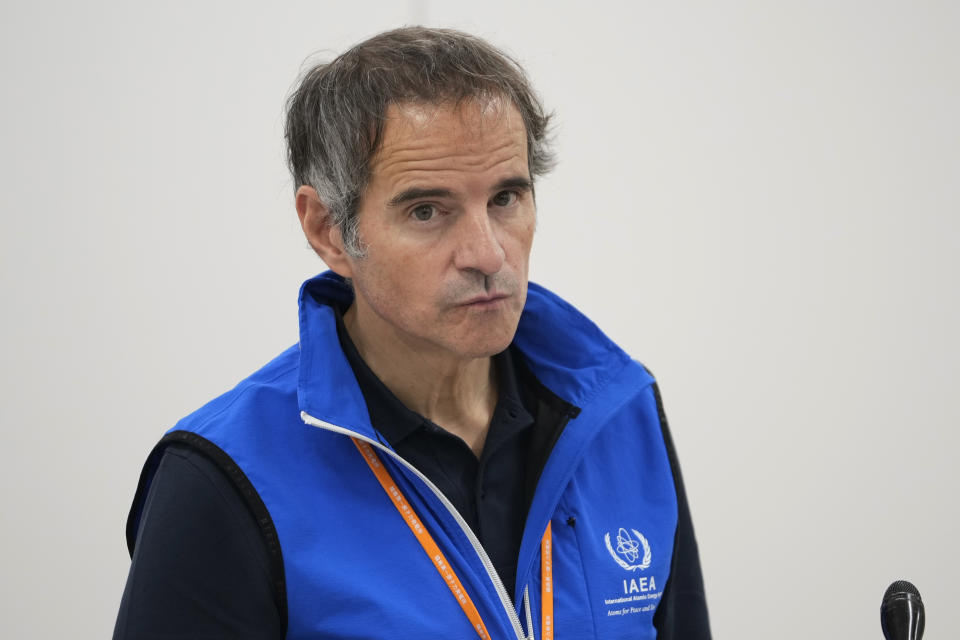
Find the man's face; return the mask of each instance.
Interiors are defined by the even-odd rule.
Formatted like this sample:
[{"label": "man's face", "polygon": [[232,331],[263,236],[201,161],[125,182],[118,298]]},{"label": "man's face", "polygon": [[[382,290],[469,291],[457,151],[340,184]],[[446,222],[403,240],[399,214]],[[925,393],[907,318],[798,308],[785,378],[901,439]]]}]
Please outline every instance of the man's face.
[{"label": "man's face", "polygon": [[509,101],[493,100],[484,102],[468,101],[458,106],[429,104],[392,105],[388,110],[381,146],[371,162],[371,177],[359,203],[359,235],[365,249],[364,258],[347,258],[356,296],[356,322],[361,338],[382,342],[399,340],[418,352],[464,359],[490,356],[505,349],[513,338],[527,294],[528,261],[535,225],[535,206],[528,168],[526,136],[521,116]]}]

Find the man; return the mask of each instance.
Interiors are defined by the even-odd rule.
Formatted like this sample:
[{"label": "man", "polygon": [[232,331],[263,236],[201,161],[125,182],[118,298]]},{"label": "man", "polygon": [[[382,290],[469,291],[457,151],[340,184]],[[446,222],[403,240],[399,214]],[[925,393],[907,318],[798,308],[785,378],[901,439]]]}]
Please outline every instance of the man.
[{"label": "man", "polygon": [[654,380],[582,315],[553,294],[526,281],[535,221],[534,180],[552,165],[546,138],[548,119],[519,66],[483,41],[454,31],[408,28],[381,34],[307,73],[288,105],[287,137],[299,218],[310,244],[331,270],[305,283],[300,294],[300,342],[232,390],[178,423],[148,458],[127,527],[133,561],[114,637],[297,638],[710,638],[700,568],[679,472]]}]

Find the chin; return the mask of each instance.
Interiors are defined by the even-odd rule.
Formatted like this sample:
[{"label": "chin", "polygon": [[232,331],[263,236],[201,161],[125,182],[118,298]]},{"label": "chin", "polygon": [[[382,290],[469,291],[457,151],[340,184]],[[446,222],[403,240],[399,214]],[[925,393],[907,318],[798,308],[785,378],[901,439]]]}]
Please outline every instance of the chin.
[{"label": "chin", "polygon": [[466,358],[485,358],[493,356],[507,349],[511,342],[515,333],[515,327],[511,331],[485,337],[475,335],[466,337],[458,346],[457,350]]}]

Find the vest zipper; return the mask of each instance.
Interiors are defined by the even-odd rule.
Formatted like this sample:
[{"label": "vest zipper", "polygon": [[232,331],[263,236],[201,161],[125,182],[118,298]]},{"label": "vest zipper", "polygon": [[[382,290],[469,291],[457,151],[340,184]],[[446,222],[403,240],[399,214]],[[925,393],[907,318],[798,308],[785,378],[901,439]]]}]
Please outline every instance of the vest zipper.
[{"label": "vest zipper", "polygon": [[470,542],[482,563],[495,587],[503,607],[511,623],[518,640],[527,640],[527,636],[523,631],[518,615],[492,562],[479,542],[472,530],[456,509],[437,487],[424,475],[412,465],[392,450],[380,443],[348,429],[315,418],[304,411],[301,411],[301,419],[305,424],[362,440],[388,454],[417,476],[435,495],[454,518]]},{"label": "vest zipper", "polygon": [[529,634],[526,640],[536,640],[535,637],[532,617],[532,613],[530,608],[529,591],[528,585],[524,587],[523,603],[525,611],[527,626]]}]

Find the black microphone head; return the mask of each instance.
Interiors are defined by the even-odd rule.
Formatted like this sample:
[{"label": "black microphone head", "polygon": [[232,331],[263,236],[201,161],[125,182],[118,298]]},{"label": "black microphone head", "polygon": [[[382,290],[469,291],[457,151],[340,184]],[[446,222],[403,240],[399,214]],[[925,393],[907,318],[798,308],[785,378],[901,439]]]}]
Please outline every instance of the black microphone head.
[{"label": "black microphone head", "polygon": [[924,631],[925,619],[924,607],[919,592],[913,584],[904,580],[898,580],[891,584],[884,593],[881,606],[881,626],[886,640],[920,640]]},{"label": "black microphone head", "polygon": [[897,580],[890,585],[885,592],[883,598],[884,602],[894,594],[900,593],[912,595],[919,599],[920,595],[918,591],[914,585],[908,581],[904,580]]}]

